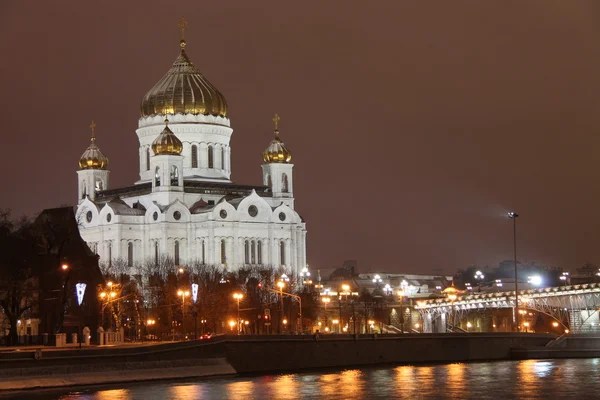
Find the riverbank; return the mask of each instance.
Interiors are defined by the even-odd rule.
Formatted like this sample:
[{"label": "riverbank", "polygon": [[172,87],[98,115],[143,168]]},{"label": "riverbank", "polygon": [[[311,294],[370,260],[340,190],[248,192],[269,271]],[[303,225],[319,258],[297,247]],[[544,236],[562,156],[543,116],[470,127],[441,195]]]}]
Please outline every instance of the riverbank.
[{"label": "riverbank", "polygon": [[342,368],[371,365],[397,364],[440,363],[503,360],[511,359],[515,349],[543,348],[555,339],[555,335],[542,334],[470,333],[464,334],[347,335],[303,336],[222,336],[207,340],[139,346],[104,348],[103,347],[45,351],[36,360],[34,351],[6,352],[0,353],[0,391],[12,390],[145,381],[149,380],[219,376],[243,373],[258,373],[283,372],[336,367]]}]

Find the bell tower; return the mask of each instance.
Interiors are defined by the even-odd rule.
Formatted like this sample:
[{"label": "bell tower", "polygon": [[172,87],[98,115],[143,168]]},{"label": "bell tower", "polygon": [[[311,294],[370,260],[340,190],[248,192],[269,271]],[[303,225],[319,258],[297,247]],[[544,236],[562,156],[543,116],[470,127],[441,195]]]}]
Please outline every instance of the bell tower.
[{"label": "bell tower", "polygon": [[108,189],[109,178],[108,159],[100,150],[95,141],[95,129],[96,125],[93,120],[90,125],[91,133],[91,143],[79,159],[78,182],[78,204],[81,204],[88,196],[93,202],[97,192]]}]

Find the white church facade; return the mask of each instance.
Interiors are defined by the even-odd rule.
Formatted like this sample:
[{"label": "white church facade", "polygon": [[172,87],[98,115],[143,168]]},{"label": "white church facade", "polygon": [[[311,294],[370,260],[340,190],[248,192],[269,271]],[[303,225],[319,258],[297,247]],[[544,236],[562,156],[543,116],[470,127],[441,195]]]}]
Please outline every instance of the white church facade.
[{"label": "white church facade", "polygon": [[197,69],[186,54],[183,33],[184,24],[180,24],[182,33],[180,54],[169,71],[143,98],[137,132],[139,143],[139,180],[129,187],[110,189],[108,161],[95,143],[95,125],[92,121],[92,141],[79,160],[77,219],[79,223],[81,236],[100,257],[100,262],[108,264],[120,259],[132,267],[170,257],[177,266],[195,262],[218,266],[231,270],[253,265],[284,268],[297,273],[306,265],[306,224],[295,210],[292,154],[280,139],[278,128],[279,117],[275,115],[275,137],[263,154],[262,185],[242,185],[231,182],[231,152],[230,141],[233,131],[231,127],[225,98]]}]

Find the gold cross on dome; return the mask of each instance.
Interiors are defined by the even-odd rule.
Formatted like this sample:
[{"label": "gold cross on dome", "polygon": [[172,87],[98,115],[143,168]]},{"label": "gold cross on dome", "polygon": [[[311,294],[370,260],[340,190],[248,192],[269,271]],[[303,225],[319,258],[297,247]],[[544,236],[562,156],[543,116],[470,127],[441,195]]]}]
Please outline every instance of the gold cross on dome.
[{"label": "gold cross on dome", "polygon": [[182,42],[184,40],[184,36],[185,26],[187,25],[187,21],[185,20],[184,16],[181,16],[180,21],[178,24],[179,27],[181,32],[181,38]]},{"label": "gold cross on dome", "polygon": [[93,142],[95,139],[95,129],[96,125],[94,121],[92,120],[90,125],[89,126],[91,129],[91,138]]},{"label": "gold cross on dome", "polygon": [[271,120],[274,122],[275,131],[278,132],[278,124],[280,120],[280,118],[278,114],[277,113],[273,116],[275,117]]}]

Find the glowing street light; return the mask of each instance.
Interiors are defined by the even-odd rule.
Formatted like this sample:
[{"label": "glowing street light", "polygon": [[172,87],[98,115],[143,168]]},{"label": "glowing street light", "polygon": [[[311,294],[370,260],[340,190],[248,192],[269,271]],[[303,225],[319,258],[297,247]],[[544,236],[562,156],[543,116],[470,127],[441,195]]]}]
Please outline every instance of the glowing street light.
[{"label": "glowing street light", "polygon": [[308,269],[308,264],[301,270],[300,275],[303,279],[303,283],[304,285],[308,285],[312,284],[312,280],[310,279],[310,275],[311,275]]},{"label": "glowing street light", "polygon": [[380,276],[381,275],[376,274],[372,280],[372,282],[376,284],[377,285],[378,285],[383,282]]},{"label": "glowing street light", "polygon": [[480,271],[476,271],[474,277],[475,279],[478,283],[478,291],[481,292],[481,283],[484,278],[485,278],[484,274]]},{"label": "glowing street light", "polygon": [[182,298],[182,334],[184,339],[185,337],[185,329],[184,325],[185,319],[185,297],[186,297],[190,296],[190,292],[188,291],[179,290],[176,294]]},{"label": "glowing street light", "polygon": [[515,313],[514,311],[515,319],[515,328],[517,331],[519,326],[519,322],[518,307],[519,307],[518,300],[518,282],[517,259],[517,249],[516,245],[517,241],[516,236],[516,221],[519,215],[518,213],[512,211],[507,213],[508,218],[513,220],[513,239],[514,261],[514,268],[515,290]]},{"label": "glowing street light", "polygon": [[243,297],[243,294],[239,293],[234,293],[233,296],[234,299],[237,300],[237,311],[238,329],[238,336],[240,333],[240,310],[240,301]]},{"label": "glowing street light", "polygon": [[565,284],[567,283],[569,275],[569,272],[562,272],[561,276],[558,278],[562,281],[566,283]]},{"label": "glowing street light", "polygon": [[393,291],[392,287],[388,284],[385,284],[384,288],[383,289],[384,293],[387,295],[391,295]]}]

